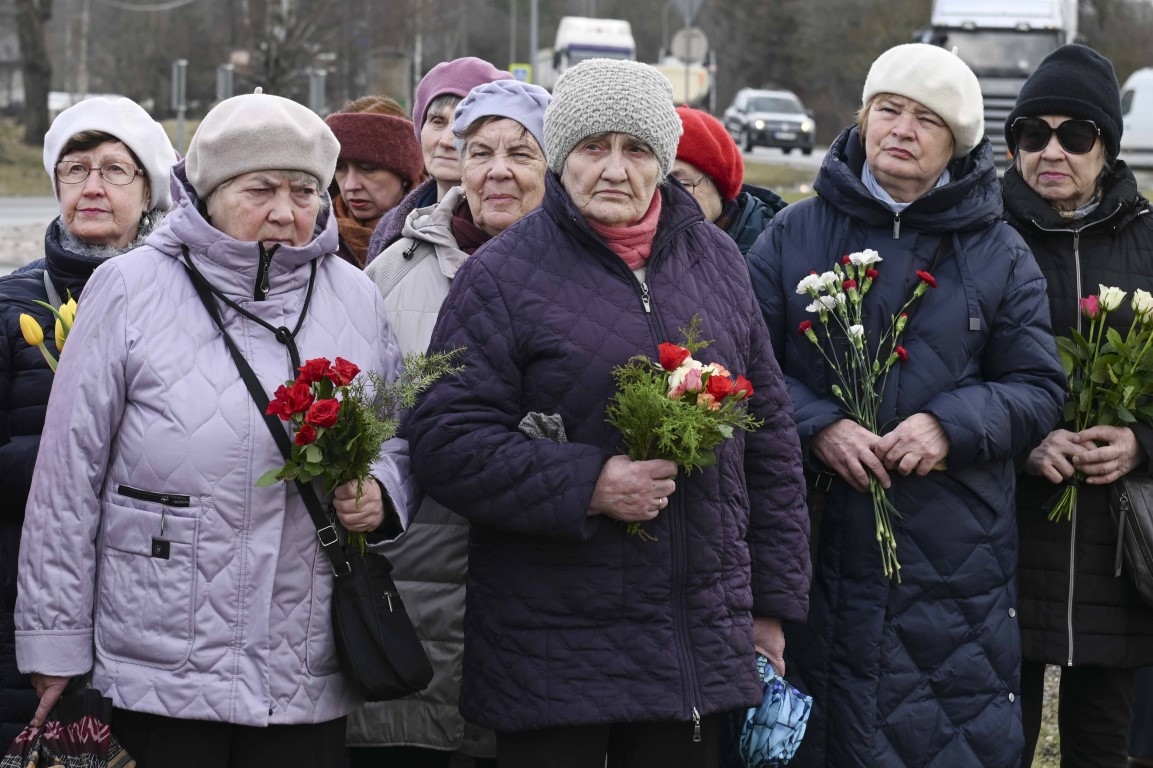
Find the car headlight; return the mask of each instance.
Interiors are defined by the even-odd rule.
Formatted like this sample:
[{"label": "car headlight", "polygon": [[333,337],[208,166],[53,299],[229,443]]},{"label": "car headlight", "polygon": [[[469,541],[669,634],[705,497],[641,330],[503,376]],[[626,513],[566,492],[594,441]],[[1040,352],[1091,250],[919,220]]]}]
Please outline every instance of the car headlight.
[{"label": "car headlight", "polygon": [[806,120],[801,122],[801,131],[805,133],[809,133],[813,132],[815,128],[815,123],[811,120]]},{"label": "car headlight", "polygon": [[763,130],[765,126],[765,120],[758,119],[754,121],[754,127],[758,130]]}]

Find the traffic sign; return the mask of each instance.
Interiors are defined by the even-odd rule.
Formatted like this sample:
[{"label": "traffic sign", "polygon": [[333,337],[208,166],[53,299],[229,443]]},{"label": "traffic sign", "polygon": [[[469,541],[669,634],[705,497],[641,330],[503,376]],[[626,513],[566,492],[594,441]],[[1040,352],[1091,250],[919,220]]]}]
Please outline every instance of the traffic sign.
[{"label": "traffic sign", "polygon": [[685,20],[686,25],[692,24],[700,10],[703,4],[704,0],[675,0],[677,6],[680,10]]},{"label": "traffic sign", "polygon": [[521,82],[528,83],[532,83],[532,64],[526,63],[513,63],[509,65],[509,70],[515,79]]}]

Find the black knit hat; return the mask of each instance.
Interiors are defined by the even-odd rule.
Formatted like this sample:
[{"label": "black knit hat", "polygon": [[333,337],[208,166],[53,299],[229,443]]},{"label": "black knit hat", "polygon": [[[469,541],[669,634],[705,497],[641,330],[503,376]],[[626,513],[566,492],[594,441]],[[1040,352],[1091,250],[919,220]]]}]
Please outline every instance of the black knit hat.
[{"label": "black knit hat", "polygon": [[1122,127],[1119,87],[1111,61],[1092,49],[1082,44],[1067,44],[1058,48],[1045,58],[1021,88],[1016,105],[1007,118],[1004,129],[1008,146],[1012,152],[1016,149],[1011,129],[1014,119],[1024,116],[1058,115],[1093,121],[1099,127],[1107,157],[1114,158],[1118,156]]}]

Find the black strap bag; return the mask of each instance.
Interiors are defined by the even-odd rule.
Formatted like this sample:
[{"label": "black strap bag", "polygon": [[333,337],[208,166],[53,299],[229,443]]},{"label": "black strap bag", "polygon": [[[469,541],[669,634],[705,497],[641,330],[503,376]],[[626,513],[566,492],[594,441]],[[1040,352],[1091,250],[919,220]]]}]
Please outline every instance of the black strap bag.
[{"label": "black strap bag", "polygon": [[1135,471],[1111,484],[1110,512],[1118,535],[1115,564],[1115,573],[1119,577],[1123,569],[1127,572],[1130,579],[1146,603],[1153,605],[1153,478]]},{"label": "black strap bag", "polygon": [[[392,565],[385,555],[358,551],[341,545],[333,514],[326,514],[312,485],[295,481],[315,527],[321,548],[331,561],[334,577],[332,601],[332,618],[335,641],[343,673],[365,701],[386,701],[404,697],[425,689],[432,680],[433,670],[391,575]],[[316,270],[314,261],[304,306],[295,329],[274,328],[237,305],[214,289],[192,263],[185,248],[184,260],[199,296],[222,335],[253,400],[286,460],[291,456],[291,441],[280,420],[266,413],[270,401],[255,373],[224,328],[213,294],[244,316],[269,329],[288,348],[294,371],[301,367],[295,337],[303,322],[311,297]]]}]

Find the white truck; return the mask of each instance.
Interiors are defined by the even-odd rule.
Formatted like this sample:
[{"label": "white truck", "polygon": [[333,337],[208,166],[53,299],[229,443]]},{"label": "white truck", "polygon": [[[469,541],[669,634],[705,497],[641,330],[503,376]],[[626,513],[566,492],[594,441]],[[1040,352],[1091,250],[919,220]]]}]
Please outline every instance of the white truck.
[{"label": "white truck", "polygon": [[554,47],[539,49],[534,65],[536,83],[551,91],[560,75],[568,68],[586,59],[595,58],[610,58],[636,60],[636,45],[629,21],[620,19],[606,19],[568,16],[563,17],[558,25]]},{"label": "white truck", "polygon": [[1008,158],[1004,132],[1004,121],[1015,106],[1020,87],[1044,57],[1061,45],[1076,41],[1078,28],[1077,0],[934,0],[930,25],[917,32],[915,40],[955,50],[978,77],[984,99],[985,129],[998,164],[1004,164]]}]

